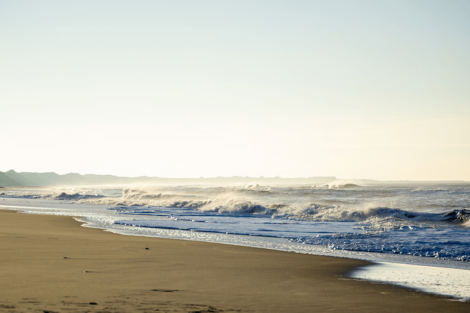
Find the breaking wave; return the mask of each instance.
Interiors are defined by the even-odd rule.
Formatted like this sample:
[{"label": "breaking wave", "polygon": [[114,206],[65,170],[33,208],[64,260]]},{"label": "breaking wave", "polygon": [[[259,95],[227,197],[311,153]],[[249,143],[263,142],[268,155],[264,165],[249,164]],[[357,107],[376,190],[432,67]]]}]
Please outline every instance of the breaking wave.
[{"label": "breaking wave", "polygon": [[[290,203],[259,201],[251,201],[233,193],[216,194],[211,197],[201,195],[174,193],[150,193],[141,189],[123,189],[122,197],[116,198],[107,197],[101,198],[90,197],[78,200],[81,203],[126,206],[143,206],[152,207],[193,209],[204,212],[255,214],[267,215],[276,218],[280,218],[311,221],[355,221],[368,222],[372,224],[381,224],[376,227],[384,227],[383,223],[389,223],[389,227],[395,227],[394,222],[409,222],[405,225],[429,222],[439,222],[464,223],[468,221],[470,216],[470,211],[465,209],[455,209],[442,213],[415,212],[401,209],[373,205],[347,206],[318,203]],[[271,198],[268,200],[276,200]]]},{"label": "breaking wave", "polygon": [[[294,188],[290,187],[282,188],[252,184],[244,186],[174,186],[164,189],[156,189],[151,186],[136,186],[119,189],[112,189],[114,193],[110,196],[103,192],[97,193],[95,189],[78,190],[73,188],[74,193],[68,193],[64,191],[49,193],[16,195],[15,197],[52,199],[73,201],[84,204],[93,204],[130,207],[150,207],[190,209],[206,212],[241,214],[254,214],[265,215],[275,218],[308,221],[356,221],[364,223],[370,228],[378,229],[383,228],[393,229],[405,226],[428,226],[433,223],[456,224],[464,226],[470,226],[470,209],[461,206],[467,203],[446,203],[447,207],[452,209],[437,213],[431,212],[418,212],[396,208],[376,202],[353,202],[349,200],[349,193],[342,199],[341,194],[335,193],[333,198],[329,199],[321,190],[316,193],[312,193],[312,188]],[[414,194],[418,192],[442,192],[442,189],[424,190],[411,189],[409,193]],[[340,181],[342,188],[347,188],[349,181]],[[369,191],[359,190],[355,192],[369,196]],[[335,189],[332,184],[328,190]]]}]

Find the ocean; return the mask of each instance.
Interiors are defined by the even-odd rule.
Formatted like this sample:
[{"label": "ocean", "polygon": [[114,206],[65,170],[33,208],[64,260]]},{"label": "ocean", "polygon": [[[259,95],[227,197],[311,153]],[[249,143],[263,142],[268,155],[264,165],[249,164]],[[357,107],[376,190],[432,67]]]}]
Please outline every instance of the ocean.
[{"label": "ocean", "polygon": [[377,266],[357,270],[351,277],[392,283],[431,292],[453,296],[462,301],[470,300],[470,228],[470,183],[410,183],[404,182],[367,185],[359,185],[349,181],[338,181],[324,185],[281,185],[275,186],[254,184],[217,186],[213,185],[188,185],[74,186],[39,188],[10,188],[0,193],[1,208],[17,209],[27,213],[53,214],[77,216],[86,223],[86,227],[95,227],[130,235],[146,236],[225,243],[296,252],[357,258],[376,262]]}]

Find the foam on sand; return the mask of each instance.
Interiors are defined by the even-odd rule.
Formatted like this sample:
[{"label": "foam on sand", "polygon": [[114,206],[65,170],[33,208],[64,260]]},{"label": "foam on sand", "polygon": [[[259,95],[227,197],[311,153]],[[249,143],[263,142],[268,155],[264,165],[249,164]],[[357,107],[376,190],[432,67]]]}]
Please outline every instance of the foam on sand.
[{"label": "foam on sand", "polygon": [[388,283],[420,290],[426,292],[444,295],[454,296],[461,301],[470,301],[470,270],[466,270],[426,266],[421,266],[406,264],[387,263],[382,262],[369,266],[360,268],[349,275],[350,277]]}]

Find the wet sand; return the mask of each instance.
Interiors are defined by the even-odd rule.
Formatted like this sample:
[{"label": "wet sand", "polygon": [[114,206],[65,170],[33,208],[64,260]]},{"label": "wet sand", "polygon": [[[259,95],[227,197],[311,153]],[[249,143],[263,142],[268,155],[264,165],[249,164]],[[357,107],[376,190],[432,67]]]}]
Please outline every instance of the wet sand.
[{"label": "wet sand", "polygon": [[470,312],[470,303],[450,301],[444,297],[426,294],[399,287],[347,279],[343,275],[355,267],[369,264],[364,261],[307,255],[236,246],[187,241],[118,235],[101,230],[81,227],[80,223],[69,217],[19,214],[13,211],[0,211],[0,312],[224,312]]}]

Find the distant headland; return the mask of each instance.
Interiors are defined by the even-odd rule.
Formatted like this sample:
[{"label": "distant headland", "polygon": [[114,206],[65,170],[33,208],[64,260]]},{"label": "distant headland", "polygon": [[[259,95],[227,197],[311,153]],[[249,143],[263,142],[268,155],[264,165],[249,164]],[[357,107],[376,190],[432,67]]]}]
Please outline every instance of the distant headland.
[{"label": "distant headland", "polygon": [[327,184],[336,180],[335,176],[297,178],[263,177],[233,176],[235,177],[179,178],[168,178],[141,176],[139,177],[122,177],[111,175],[101,175],[89,174],[83,175],[75,173],[71,173],[62,175],[52,172],[43,173],[27,172],[18,172],[11,170],[6,172],[0,172],[0,186],[6,187],[45,186],[70,185],[92,185],[115,184],[132,184],[136,183],[149,184],[217,184],[250,183],[275,184]]}]

